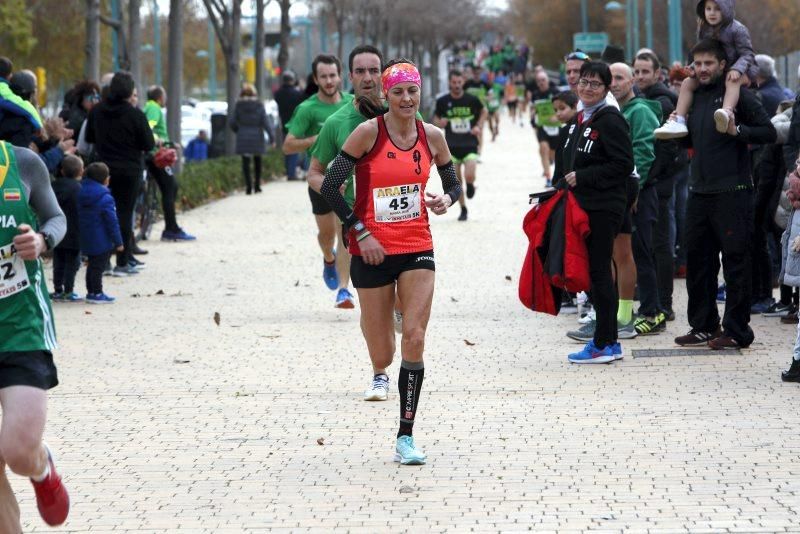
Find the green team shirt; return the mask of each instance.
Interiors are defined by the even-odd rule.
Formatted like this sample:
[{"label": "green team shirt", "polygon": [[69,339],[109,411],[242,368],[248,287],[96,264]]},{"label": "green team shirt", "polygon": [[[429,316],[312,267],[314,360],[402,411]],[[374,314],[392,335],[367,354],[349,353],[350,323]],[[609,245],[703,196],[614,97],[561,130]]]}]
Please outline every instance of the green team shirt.
[{"label": "green team shirt", "polygon": [[37,218],[28,203],[19,173],[13,149],[10,144],[0,141],[0,353],[6,352],[52,350],[56,349],[56,336],[52,311],[41,259],[25,261],[17,255],[13,245],[13,239],[18,233],[18,227],[22,224],[29,224],[34,230],[38,229]]},{"label": "green team shirt", "polygon": [[151,100],[148,100],[144,108],[144,112],[154,136],[154,140],[157,142],[169,142],[169,136],[166,123],[163,112],[160,105],[156,102]]},{"label": "green team shirt", "polygon": [[[354,106],[351,99],[350,105],[341,109],[329,117],[324,123],[314,144],[308,152],[313,156],[326,168],[340,152],[346,140],[358,125],[368,120]],[[352,176],[347,180],[344,198],[351,208],[355,201],[354,177]],[[417,119],[422,120],[421,114],[417,113]]]},{"label": "green team shirt", "polygon": [[297,138],[305,138],[319,134],[324,124],[328,118],[345,106],[352,107],[354,96],[348,93],[340,93],[341,95],[339,102],[332,104],[326,103],[320,100],[317,94],[316,94],[302,102],[295,110],[288,124],[288,132]]}]

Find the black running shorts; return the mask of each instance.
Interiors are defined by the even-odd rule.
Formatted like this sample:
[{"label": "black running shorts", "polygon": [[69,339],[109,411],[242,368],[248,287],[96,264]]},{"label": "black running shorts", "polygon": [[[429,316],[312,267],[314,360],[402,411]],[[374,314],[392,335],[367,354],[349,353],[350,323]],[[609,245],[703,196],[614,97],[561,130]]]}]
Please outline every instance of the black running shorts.
[{"label": "black running shorts", "polygon": [[638,180],[633,177],[629,177],[626,183],[627,202],[622,224],[619,234],[632,234],[633,227],[632,220],[632,208],[638,197],[639,189]]},{"label": "black running shorts", "polygon": [[50,389],[58,385],[57,371],[53,361],[52,352],[41,350],[39,351],[9,352],[0,352],[0,389],[12,386],[30,386],[45,390]]},{"label": "black running shorts", "polygon": [[315,191],[309,186],[308,192],[312,207],[312,213],[315,215],[326,215],[333,212],[332,208],[330,206],[323,196]]},{"label": "black running shorts", "polygon": [[353,255],[351,261],[351,279],[355,288],[377,288],[395,283],[403,272],[419,269],[424,269],[435,271],[435,263],[433,250],[415,253],[391,255],[386,255],[382,264],[376,266],[366,264],[361,256]]},{"label": "black running shorts", "polygon": [[532,121],[532,124],[536,130],[537,141],[541,143],[546,140],[553,151],[556,147],[558,142],[558,135],[552,136],[547,134],[544,127],[535,126],[535,121]]}]

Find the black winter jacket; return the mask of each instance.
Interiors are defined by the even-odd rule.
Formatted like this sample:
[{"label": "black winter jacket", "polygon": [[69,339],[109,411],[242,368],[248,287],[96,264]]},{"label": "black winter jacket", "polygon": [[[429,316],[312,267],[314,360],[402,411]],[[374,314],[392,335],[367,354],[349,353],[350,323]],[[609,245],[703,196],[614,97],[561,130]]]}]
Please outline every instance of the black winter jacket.
[{"label": "black winter jacket", "polygon": [[724,77],[720,77],[717,81],[709,85],[702,85],[694,92],[694,101],[687,120],[689,135],[683,142],[695,148],[692,163],[688,189],[692,193],[715,193],[753,187],[750,156],[747,144],[761,144],[774,143],[776,139],[776,131],[764,109],[754,94],[746,88],[742,88],[736,115],[736,122],[740,131],[739,136],[717,133],[713,116],[715,111],[721,107],[725,91]]},{"label": "black winter jacket", "polygon": [[[655,183],[660,197],[666,197],[671,196],[675,176],[688,165],[688,158],[685,149],[681,148],[678,142],[674,140],[655,140],[655,153],[656,157],[651,167],[649,180]],[[660,102],[662,109],[662,122],[666,121],[675,109],[677,102],[677,95],[661,82],[657,82],[644,91],[645,98]]]},{"label": "black winter jacket", "polygon": [[143,154],[151,151],[155,145],[153,134],[143,111],[133,106],[128,102],[111,102],[106,100],[95,106],[89,114],[87,119],[86,142],[95,144],[95,149],[98,159],[113,169],[125,169],[126,173],[141,175],[143,168]]},{"label": "black winter jacket", "polygon": [[633,152],[629,126],[621,112],[610,106],[605,106],[593,114],[590,120],[580,123],[581,113],[568,125],[563,145],[556,160],[555,181],[560,181],[572,171],[576,172],[577,185],[572,190],[581,207],[586,211],[606,211],[620,216],[624,215],[627,202],[626,183],[634,168]]},{"label": "black winter jacket", "polygon": [[62,241],[55,248],[79,250],[80,248],[78,210],[78,197],[81,187],[81,182],[72,178],[60,177],[52,183],[53,190],[59,205],[66,217],[67,223],[67,231]]}]

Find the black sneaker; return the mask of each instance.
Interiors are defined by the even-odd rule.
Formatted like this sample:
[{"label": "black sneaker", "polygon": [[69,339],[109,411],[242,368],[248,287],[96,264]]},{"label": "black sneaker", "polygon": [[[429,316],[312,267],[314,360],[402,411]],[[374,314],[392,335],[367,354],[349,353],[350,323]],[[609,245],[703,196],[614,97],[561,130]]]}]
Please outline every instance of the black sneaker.
[{"label": "black sneaker", "polygon": [[790,367],[787,371],[783,371],[781,375],[782,381],[787,382],[800,382],[800,360],[793,359]]},{"label": "black sneaker", "polygon": [[675,338],[675,344],[682,346],[690,346],[707,345],[709,341],[722,335],[721,327],[719,327],[713,332],[705,332],[693,329],[686,334]]},{"label": "black sneaker", "polygon": [[476,187],[472,184],[467,182],[466,187],[466,197],[469,199],[473,198],[475,194]]},{"label": "black sneaker", "polygon": [[784,317],[796,310],[792,304],[784,304],[780,302],[775,302],[765,310],[762,314],[765,317]]},{"label": "black sneaker", "polygon": [[663,313],[659,313],[652,317],[639,317],[634,323],[635,332],[639,335],[656,335],[666,330],[666,315]]},{"label": "black sneaker", "polygon": [[131,253],[134,255],[147,255],[149,251],[141,248],[135,243],[134,243],[131,248]]},{"label": "black sneaker", "polygon": [[669,308],[664,311],[664,313],[668,322],[674,321],[676,317],[676,315],[673,309]]},{"label": "black sneaker", "polygon": [[467,208],[464,206],[461,207],[461,212],[458,218],[458,221],[467,221]]},{"label": "black sneaker", "polygon": [[735,339],[728,335],[723,334],[707,342],[709,347],[714,350],[733,350],[741,348],[741,346]]}]

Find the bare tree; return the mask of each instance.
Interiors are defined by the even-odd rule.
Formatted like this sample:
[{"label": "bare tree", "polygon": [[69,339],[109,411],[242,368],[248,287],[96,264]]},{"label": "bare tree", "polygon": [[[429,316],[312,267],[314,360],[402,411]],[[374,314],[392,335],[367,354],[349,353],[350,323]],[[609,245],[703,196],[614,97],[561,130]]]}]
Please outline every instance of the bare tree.
[{"label": "bare tree", "polygon": [[[241,38],[241,8],[242,0],[230,0],[231,4],[230,9],[223,0],[202,0],[218,38],[225,62],[226,70],[226,97],[229,113],[233,112],[238,93],[240,82],[240,69],[239,65]],[[225,154],[233,154],[235,143],[234,133],[226,125],[225,148]],[[281,0],[281,2],[287,2],[290,0]]]},{"label": "bare tree", "polygon": [[138,89],[139,95],[144,96],[144,90],[142,78],[141,59],[140,51],[142,38],[142,32],[140,12],[141,6],[141,0],[129,0],[128,9],[128,46],[126,47],[128,51],[129,69]]},{"label": "bare tree", "polygon": [[255,75],[256,89],[262,100],[265,96],[265,80],[264,57],[264,11],[266,6],[270,0],[255,0],[256,8],[256,33],[254,41],[255,45]]},{"label": "bare tree", "polygon": [[278,56],[278,65],[282,73],[287,67],[289,56],[289,41],[291,29],[289,13],[291,6],[291,0],[279,0],[281,13],[280,22],[280,46]]},{"label": "bare tree", "polygon": [[85,53],[84,78],[91,80],[100,80],[100,0],[86,0],[86,36]]},{"label": "bare tree", "polygon": [[180,142],[181,136],[181,105],[183,98],[183,5],[182,0],[170,0],[168,54],[167,127],[170,139],[175,142]]}]

